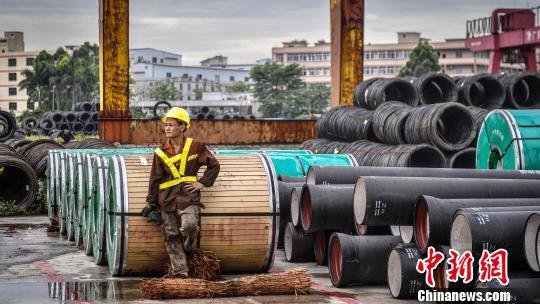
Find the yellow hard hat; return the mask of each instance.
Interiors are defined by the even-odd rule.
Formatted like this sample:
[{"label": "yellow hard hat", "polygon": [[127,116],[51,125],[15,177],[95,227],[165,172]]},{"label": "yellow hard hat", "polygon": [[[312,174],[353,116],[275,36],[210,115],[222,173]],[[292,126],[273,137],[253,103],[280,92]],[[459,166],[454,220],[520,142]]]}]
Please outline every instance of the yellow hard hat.
[{"label": "yellow hard hat", "polygon": [[190,128],[190,118],[188,113],[185,109],[178,107],[172,107],[166,114],[162,119],[162,122],[166,122],[166,118],[173,118],[182,121],[186,123],[186,128]]}]

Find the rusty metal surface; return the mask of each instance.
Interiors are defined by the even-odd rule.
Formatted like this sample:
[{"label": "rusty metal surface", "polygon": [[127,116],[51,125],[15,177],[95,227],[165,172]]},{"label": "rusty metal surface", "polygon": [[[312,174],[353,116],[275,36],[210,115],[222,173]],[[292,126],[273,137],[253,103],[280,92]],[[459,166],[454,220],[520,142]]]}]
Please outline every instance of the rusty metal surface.
[{"label": "rusty metal surface", "polygon": [[112,142],[124,142],[128,140],[129,136],[129,100],[128,96],[129,88],[129,0],[99,0],[99,65],[100,87],[100,116],[99,130],[100,138]]},{"label": "rusty metal surface", "polygon": [[[192,125],[187,134],[189,136],[211,145],[224,144],[231,145],[254,144],[295,143],[300,143],[306,140],[316,138],[315,120],[193,120]],[[132,120],[129,124],[129,128],[130,132],[128,141],[120,142],[124,144],[138,144],[161,143],[165,138],[162,123],[158,120]]]},{"label": "rusty metal surface", "polygon": [[332,98],[331,102],[332,106],[343,105],[351,105],[353,92],[357,84],[363,80],[363,66],[364,12],[364,0],[330,0],[331,26],[331,56]]}]

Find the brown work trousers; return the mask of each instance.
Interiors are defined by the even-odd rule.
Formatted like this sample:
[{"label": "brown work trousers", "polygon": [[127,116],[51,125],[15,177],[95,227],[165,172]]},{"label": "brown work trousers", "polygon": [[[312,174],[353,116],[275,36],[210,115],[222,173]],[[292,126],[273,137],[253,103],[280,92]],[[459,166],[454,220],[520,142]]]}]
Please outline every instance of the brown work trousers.
[{"label": "brown work trousers", "polygon": [[165,241],[166,246],[172,265],[172,275],[176,276],[181,275],[188,276],[188,269],[185,250],[184,247],[184,240],[188,237],[192,243],[195,239],[196,240],[199,229],[198,225],[199,221],[200,207],[195,205],[191,205],[182,210],[171,212],[160,211],[165,224],[161,226]]}]

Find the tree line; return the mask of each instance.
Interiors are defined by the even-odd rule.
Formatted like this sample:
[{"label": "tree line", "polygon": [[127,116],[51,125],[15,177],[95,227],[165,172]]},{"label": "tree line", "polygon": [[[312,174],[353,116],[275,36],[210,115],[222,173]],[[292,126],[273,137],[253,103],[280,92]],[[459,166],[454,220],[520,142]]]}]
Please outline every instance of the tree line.
[{"label": "tree line", "polygon": [[29,97],[27,102],[37,102],[40,109],[47,111],[52,110],[65,111],[72,110],[75,104],[82,101],[96,101],[99,97],[99,48],[97,44],[92,44],[86,42],[70,54],[62,47],[58,48],[53,54],[46,51],[41,51],[33,61],[32,69],[28,69],[22,72],[24,79],[19,83],[20,89],[26,89]]}]

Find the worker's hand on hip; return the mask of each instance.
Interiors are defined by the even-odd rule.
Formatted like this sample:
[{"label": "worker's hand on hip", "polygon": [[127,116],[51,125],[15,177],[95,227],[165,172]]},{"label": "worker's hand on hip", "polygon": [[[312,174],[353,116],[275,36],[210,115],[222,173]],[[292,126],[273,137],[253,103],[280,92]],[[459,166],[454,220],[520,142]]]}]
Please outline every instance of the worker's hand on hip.
[{"label": "worker's hand on hip", "polygon": [[204,188],[204,185],[198,182],[193,182],[191,183],[186,183],[185,188],[189,191],[193,193],[200,190]]}]

